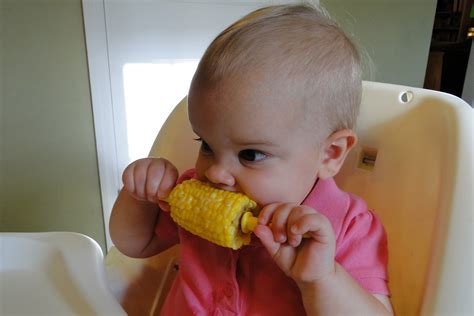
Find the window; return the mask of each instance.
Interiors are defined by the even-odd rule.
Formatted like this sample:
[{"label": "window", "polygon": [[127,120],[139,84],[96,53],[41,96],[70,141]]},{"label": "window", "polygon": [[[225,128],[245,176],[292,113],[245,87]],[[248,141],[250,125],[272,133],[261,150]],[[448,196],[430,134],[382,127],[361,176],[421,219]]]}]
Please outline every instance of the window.
[{"label": "window", "polygon": [[187,94],[192,77],[197,67],[198,60],[166,60],[153,63],[127,64],[123,66],[124,93],[128,150],[128,160],[133,161],[147,156],[155,138],[166,119],[174,108]]},{"label": "window", "polygon": [[261,6],[289,1],[241,0],[188,0],[184,1],[158,0],[137,1],[133,0],[83,0],[83,9],[91,88],[103,208],[107,246],[112,246],[108,230],[108,224],[111,210],[121,185],[121,175],[124,168],[133,160],[146,156],[161,126],[172,109],[187,93],[189,84],[198,62],[207,46],[217,34],[234,21]]}]

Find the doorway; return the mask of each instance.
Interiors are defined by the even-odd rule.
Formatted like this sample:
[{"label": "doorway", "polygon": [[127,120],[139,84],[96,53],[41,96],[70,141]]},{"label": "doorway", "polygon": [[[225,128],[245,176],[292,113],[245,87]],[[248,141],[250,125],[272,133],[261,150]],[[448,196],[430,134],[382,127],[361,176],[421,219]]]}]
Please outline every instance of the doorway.
[{"label": "doorway", "polygon": [[427,69],[423,88],[441,91],[455,95],[461,98],[467,93],[466,89],[474,89],[473,83],[465,82],[466,74],[468,67],[470,57],[472,64],[474,57],[471,52],[472,39],[474,35],[474,12],[472,0],[438,0],[436,10],[434,22]]},{"label": "doorway", "polygon": [[[126,166],[132,161],[147,155],[160,128],[173,108],[187,93],[192,76],[206,47],[219,32],[242,16],[262,6],[293,1],[265,0],[148,0],[144,1],[128,0],[82,0],[92,97],[104,222],[108,224],[113,204],[122,186],[121,175]],[[105,225],[107,248],[112,246],[107,224]]]}]

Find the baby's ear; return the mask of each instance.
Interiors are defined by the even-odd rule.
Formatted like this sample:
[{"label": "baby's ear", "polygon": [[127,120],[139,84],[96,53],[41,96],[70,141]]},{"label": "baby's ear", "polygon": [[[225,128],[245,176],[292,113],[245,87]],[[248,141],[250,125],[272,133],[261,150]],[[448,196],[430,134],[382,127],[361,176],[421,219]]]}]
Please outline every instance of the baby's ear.
[{"label": "baby's ear", "polygon": [[353,130],[348,129],[344,129],[335,132],[328,137],[325,141],[323,145],[323,151],[321,164],[322,164],[319,170],[319,178],[326,179],[335,176],[339,171],[348,154],[357,142],[357,137]]}]

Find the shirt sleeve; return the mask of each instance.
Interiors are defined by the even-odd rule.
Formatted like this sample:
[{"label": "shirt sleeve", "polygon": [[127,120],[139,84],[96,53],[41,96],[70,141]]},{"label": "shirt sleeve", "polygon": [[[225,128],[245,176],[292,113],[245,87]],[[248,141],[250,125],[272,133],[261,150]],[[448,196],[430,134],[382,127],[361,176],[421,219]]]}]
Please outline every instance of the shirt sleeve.
[{"label": "shirt sleeve", "polygon": [[338,239],[339,244],[336,255],[336,261],[340,263],[351,276],[364,288],[369,292],[373,294],[378,294],[389,295],[387,265],[388,260],[387,237],[383,225],[377,216],[369,210],[348,217],[343,225],[341,233]]},{"label": "shirt sleeve", "polygon": [[[172,219],[169,212],[165,212],[161,211],[159,215],[158,221],[155,227],[155,233],[161,240],[165,241],[171,245],[179,243],[178,228],[176,224]],[[180,183],[184,181],[196,177],[195,169],[191,169],[184,172],[180,177],[176,183]]]}]

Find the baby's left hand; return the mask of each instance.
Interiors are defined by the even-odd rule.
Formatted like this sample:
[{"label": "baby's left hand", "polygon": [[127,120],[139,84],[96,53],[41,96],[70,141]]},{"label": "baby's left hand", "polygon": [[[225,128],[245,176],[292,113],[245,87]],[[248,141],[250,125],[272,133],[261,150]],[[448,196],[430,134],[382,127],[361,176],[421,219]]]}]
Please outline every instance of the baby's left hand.
[{"label": "baby's left hand", "polygon": [[[254,232],[261,241],[281,269],[289,276],[295,280],[298,284],[303,283],[314,282],[335,272],[335,236],[330,221],[323,215],[317,212],[312,208],[308,206],[285,203],[274,203],[268,205],[263,208],[259,216],[259,223]],[[309,234],[312,238],[302,238],[305,233]],[[272,226],[267,226],[270,222]]]}]

